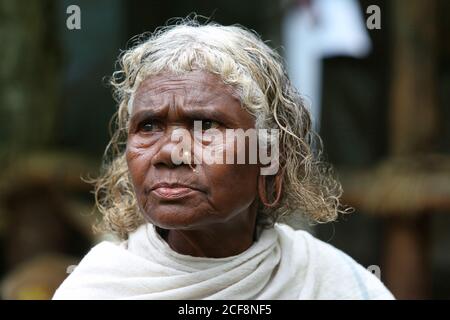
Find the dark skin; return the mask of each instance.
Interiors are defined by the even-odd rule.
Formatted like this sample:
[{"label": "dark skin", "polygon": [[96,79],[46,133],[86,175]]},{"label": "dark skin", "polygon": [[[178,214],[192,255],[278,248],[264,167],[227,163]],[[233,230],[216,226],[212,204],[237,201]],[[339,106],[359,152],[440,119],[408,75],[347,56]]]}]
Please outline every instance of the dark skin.
[{"label": "dark skin", "polygon": [[[253,116],[243,109],[232,88],[224,83],[218,76],[202,71],[193,71],[181,76],[163,74],[151,77],[142,82],[135,95],[129,128],[126,155],[129,170],[139,206],[147,221],[164,230],[162,235],[173,250],[179,253],[193,256],[218,258],[236,255],[246,250],[253,244],[258,202],[259,164],[210,164],[203,163],[195,165],[183,163],[177,165],[173,163],[171,155],[176,143],[171,140],[172,131],[181,128],[192,131],[194,120],[202,120],[204,130],[214,128],[223,131],[227,129],[244,129],[255,128],[255,121]],[[222,144],[224,149],[230,148],[230,144]]]}]

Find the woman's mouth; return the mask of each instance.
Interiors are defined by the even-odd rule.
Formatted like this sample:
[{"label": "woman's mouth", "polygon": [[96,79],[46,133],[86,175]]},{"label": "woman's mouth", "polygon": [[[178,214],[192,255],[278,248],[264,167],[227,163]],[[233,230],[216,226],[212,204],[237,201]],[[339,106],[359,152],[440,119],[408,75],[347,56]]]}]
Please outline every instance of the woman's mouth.
[{"label": "woman's mouth", "polygon": [[189,194],[190,193],[195,191],[194,189],[182,187],[169,188],[165,187],[161,187],[159,188],[153,189],[153,191],[152,192],[161,198],[168,199],[177,199],[182,198]]},{"label": "woman's mouth", "polygon": [[161,186],[153,189],[152,192],[154,195],[162,199],[170,200],[171,199],[180,199],[186,197],[192,193],[197,192],[195,189],[183,186]]}]

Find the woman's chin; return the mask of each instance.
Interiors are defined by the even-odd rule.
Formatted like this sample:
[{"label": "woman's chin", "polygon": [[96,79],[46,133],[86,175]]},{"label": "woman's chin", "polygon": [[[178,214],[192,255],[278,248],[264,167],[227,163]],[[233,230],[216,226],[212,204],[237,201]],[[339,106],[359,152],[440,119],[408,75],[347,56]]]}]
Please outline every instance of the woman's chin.
[{"label": "woman's chin", "polygon": [[210,219],[211,218],[207,216],[193,210],[172,210],[168,212],[162,212],[154,211],[150,214],[146,214],[146,220],[158,227],[165,229],[193,229],[201,226],[207,224]]}]

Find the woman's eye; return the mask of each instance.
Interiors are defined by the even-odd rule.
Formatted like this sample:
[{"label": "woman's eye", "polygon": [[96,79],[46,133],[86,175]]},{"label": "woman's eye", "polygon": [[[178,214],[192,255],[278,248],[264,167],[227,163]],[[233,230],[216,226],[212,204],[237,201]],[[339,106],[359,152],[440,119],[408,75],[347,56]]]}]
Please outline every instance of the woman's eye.
[{"label": "woman's eye", "polygon": [[160,127],[157,123],[153,122],[146,122],[141,125],[140,130],[144,132],[152,132],[157,131],[161,128]]},{"label": "woman's eye", "polygon": [[217,122],[212,120],[203,120],[202,123],[202,130],[204,131],[210,129],[217,128],[221,125]]}]

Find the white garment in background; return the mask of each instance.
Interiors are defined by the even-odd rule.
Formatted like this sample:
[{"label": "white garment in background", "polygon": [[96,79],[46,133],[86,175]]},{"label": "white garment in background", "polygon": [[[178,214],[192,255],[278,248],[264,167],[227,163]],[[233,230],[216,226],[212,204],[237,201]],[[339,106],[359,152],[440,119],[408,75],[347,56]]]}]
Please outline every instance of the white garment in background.
[{"label": "white garment in background", "polygon": [[371,46],[370,40],[357,0],[312,0],[310,6],[298,6],[291,9],[287,12],[282,27],[287,65],[290,78],[293,84],[304,97],[313,119],[314,129],[318,132],[321,113],[322,59],[327,57],[338,56],[346,56],[361,58],[369,53]]},{"label": "white garment in background", "polygon": [[53,299],[393,299],[392,295],[376,277],[341,251],[313,237],[305,231],[295,231],[287,225],[278,224],[273,228],[263,230],[258,240],[248,249],[239,255],[223,258],[206,258],[183,255],[176,252],[162,239],[151,224],[145,224],[132,233],[127,241],[117,244],[105,241],[92,248],[72,273],[63,283],[56,292]]}]

